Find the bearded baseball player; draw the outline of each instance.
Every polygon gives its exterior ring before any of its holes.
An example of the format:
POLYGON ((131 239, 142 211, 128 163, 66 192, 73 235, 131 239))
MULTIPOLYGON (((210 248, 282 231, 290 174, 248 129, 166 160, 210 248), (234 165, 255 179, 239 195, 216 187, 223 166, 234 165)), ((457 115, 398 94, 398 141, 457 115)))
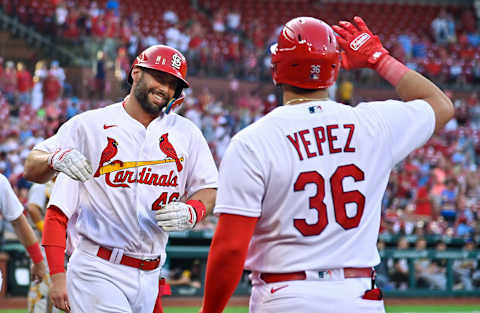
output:
POLYGON ((183 55, 175 49, 160 44, 144 50, 136 59, 131 69, 129 80, 132 85, 130 93, 124 101, 103 108, 82 113, 69 120, 61 127, 53 140, 58 142, 57 148, 51 153, 39 150, 32 151, 26 165, 26 177, 40 182, 60 171, 81 182, 79 192, 79 215, 75 226, 81 238, 70 259, 66 275, 63 268, 66 226, 70 215, 55 206, 49 206, 46 216, 43 240, 52 277, 52 301, 57 308, 70 312, 133 312, 152 313, 158 295, 160 268, 165 261, 165 248, 170 231, 191 230, 213 207, 216 195, 217 172, 213 158, 201 131, 190 121, 171 111, 184 100, 182 89, 190 87, 186 80, 187 64, 183 55), (163 152, 160 141, 168 137, 168 152, 163 152))
MULTIPOLYGON (((45 276, 46 271, 46 267, 43 261, 43 258, 39 243, 35 234, 27 219, 23 213, 24 209, 14 192, 7 178, 2 174, 0 174, 0 213, 3 217, 3 218, 11 223, 16 234, 32 260, 33 264, 31 268, 31 274, 33 279, 33 283, 37 284, 40 283, 45 276)), ((3 282, 2 273, 0 270, 0 291, 2 288, 3 282)))
POLYGON ((291 20, 284 26, 275 45, 271 47, 274 83, 282 87, 284 104, 237 134, 230 144, 220 166, 218 195, 214 212, 220 216, 208 258, 203 313, 222 312, 239 281, 244 267, 251 271, 252 290, 250 301, 250 313, 330 312, 385 312, 381 292, 375 285, 373 268, 380 260, 376 247, 381 213, 381 201, 392 167, 425 142, 453 116, 453 106, 447 96, 430 81, 393 58, 360 17, 354 17, 354 23, 343 21, 332 28, 321 20, 309 17, 300 17, 291 20), (347 106, 328 99, 327 88, 335 82, 341 62, 344 69, 371 68, 392 84, 402 101, 391 100, 361 103, 355 107, 347 106))

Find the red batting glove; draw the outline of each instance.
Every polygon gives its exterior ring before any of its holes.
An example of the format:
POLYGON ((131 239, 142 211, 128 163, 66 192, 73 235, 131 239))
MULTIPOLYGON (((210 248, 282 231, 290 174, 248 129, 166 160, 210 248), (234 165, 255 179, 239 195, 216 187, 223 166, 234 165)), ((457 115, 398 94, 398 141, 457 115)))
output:
POLYGON ((385 49, 377 36, 373 35, 366 25, 362 18, 357 16, 353 19, 356 25, 346 21, 340 21, 338 25, 331 26, 338 35, 336 35, 337 41, 343 50, 341 54, 342 56, 342 66, 346 69, 369 68, 373 69, 379 60, 390 53, 385 49))

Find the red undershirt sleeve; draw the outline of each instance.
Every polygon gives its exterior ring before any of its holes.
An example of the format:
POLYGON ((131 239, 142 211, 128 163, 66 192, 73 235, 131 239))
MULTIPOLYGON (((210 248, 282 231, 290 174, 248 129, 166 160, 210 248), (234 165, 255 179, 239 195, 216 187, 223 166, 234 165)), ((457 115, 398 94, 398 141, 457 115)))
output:
POLYGON ((205 293, 203 305, 201 313, 221 313, 227 304, 238 284, 242 275, 249 244, 255 228, 258 218, 227 214, 221 214, 218 222, 209 253, 207 266, 205 288, 205 293))
POLYGON ((42 244, 44 246, 48 264, 51 275, 62 272, 64 272, 64 256, 66 244, 66 233, 68 218, 58 207, 51 205, 47 209, 45 220, 42 244))

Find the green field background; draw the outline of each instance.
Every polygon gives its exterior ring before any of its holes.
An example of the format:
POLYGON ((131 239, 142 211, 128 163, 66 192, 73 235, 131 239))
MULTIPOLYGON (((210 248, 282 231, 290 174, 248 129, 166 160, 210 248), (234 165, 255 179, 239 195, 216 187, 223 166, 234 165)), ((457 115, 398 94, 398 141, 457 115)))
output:
MULTIPOLYGON (((411 306, 390 306, 386 308, 387 313, 434 313, 462 313, 466 312, 473 313, 480 313, 480 305, 445 305, 439 306, 417 305, 413 305, 411 306)), ((164 313, 198 313, 200 307, 164 307, 164 313)), ((248 313, 248 307, 230 307, 225 310, 224 313, 248 313)), ((0 313, 28 313, 27 310, 1 310, 0 308, 0 313)))

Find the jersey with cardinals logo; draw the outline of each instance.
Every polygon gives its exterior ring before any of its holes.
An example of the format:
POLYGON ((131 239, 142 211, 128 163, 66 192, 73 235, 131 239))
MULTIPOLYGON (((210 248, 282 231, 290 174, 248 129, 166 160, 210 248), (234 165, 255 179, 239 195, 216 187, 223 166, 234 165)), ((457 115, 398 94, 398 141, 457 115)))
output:
POLYGON ((201 189, 208 188, 216 188, 218 173, 207 143, 200 130, 189 120, 173 113, 156 118, 146 128, 127 113, 120 102, 107 107, 82 113, 72 118, 61 127, 57 134, 34 148, 45 151, 51 151, 57 148, 69 147, 76 149, 88 158, 94 168, 94 177, 80 186, 79 216, 76 227, 80 235, 88 238, 103 246, 123 248, 128 253, 142 257, 155 257, 161 254, 164 261, 166 243, 169 236, 157 226, 154 219, 154 210, 171 201, 184 199, 201 189), (117 125, 105 129, 104 125, 117 125))

